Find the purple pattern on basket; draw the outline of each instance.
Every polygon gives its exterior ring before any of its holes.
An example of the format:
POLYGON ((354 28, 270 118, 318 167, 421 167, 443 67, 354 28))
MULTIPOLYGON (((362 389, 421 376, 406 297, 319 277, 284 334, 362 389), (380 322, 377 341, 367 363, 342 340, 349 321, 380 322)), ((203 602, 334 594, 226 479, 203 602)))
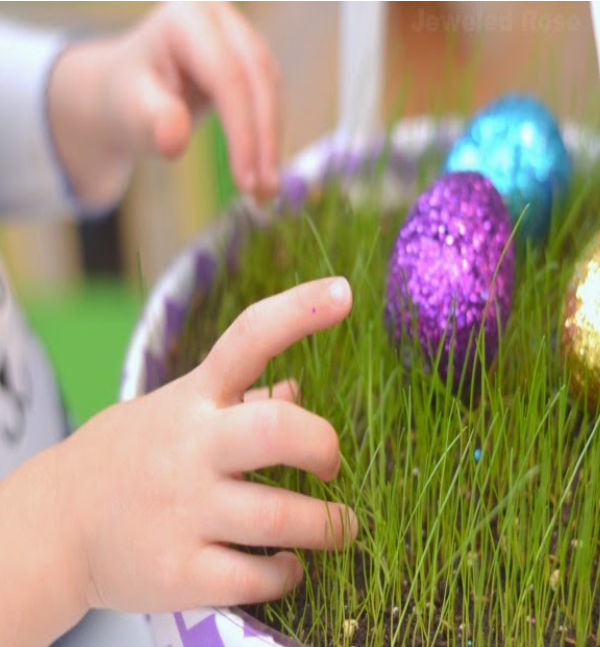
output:
POLYGON ((196 285, 203 288, 208 288, 212 285, 216 273, 217 265, 216 259, 205 249, 202 249, 195 252, 195 275, 196 285))
POLYGON ((236 608, 234 612, 243 621, 244 638, 250 638, 254 637, 261 638, 269 638, 282 647, 302 647, 301 643, 290 637, 285 636, 274 629, 265 625, 257 619, 241 609, 236 608))
POLYGON ((418 168, 418 160, 403 153, 395 149, 390 149, 388 168, 392 170, 394 174, 403 178, 407 178, 416 179, 418 168))
POLYGON ((352 178, 360 169, 365 158, 361 153, 349 150, 350 151, 333 151, 326 165, 326 177, 337 176, 343 176, 352 178))
POLYGON ((164 361, 158 358, 148 349, 146 349, 144 354, 145 368, 145 393, 148 393, 163 385, 165 380, 165 366, 164 361))
POLYGON ((326 157, 326 161, 324 165, 324 179, 334 176, 340 176, 346 179, 353 179, 358 173, 366 171, 372 171, 375 165, 382 155, 385 149, 385 139, 380 136, 366 146, 358 149, 355 148, 341 147, 339 143, 331 142, 331 149, 326 157))
POLYGON ((173 299, 166 297, 164 306, 165 310, 164 349, 166 351, 174 339, 178 336, 182 329, 186 318, 186 308, 180 303, 173 299))
POLYGON ((256 637, 260 638, 264 637, 264 633, 258 631, 250 624, 246 622, 243 622, 243 634, 244 638, 252 637, 256 637))
POLYGON ((290 173, 285 173, 282 178, 280 194, 280 201, 283 203, 282 206, 295 210, 299 209, 303 204, 307 197, 308 193, 308 187, 306 182, 303 178, 296 174, 290 173))
POLYGON ((239 271, 239 258, 242 240, 242 223, 237 219, 233 224, 232 230, 227 245, 225 255, 225 259, 227 270, 232 273, 239 271))
POLYGON ((200 622, 189 628, 186 626, 182 613, 174 613, 174 617, 183 647, 226 647, 221 637, 216 624, 216 615, 212 613, 200 622))

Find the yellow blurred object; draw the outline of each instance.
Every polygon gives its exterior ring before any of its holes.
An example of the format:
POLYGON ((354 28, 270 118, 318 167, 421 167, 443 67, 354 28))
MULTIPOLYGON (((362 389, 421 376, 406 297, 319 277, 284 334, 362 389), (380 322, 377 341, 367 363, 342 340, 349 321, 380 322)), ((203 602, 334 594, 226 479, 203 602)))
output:
POLYGON ((576 265, 566 293, 564 320, 562 334, 562 350, 567 363, 569 381, 575 394, 580 395, 587 393, 589 406, 593 408, 598 403, 600 394, 600 232, 591 242, 576 265))

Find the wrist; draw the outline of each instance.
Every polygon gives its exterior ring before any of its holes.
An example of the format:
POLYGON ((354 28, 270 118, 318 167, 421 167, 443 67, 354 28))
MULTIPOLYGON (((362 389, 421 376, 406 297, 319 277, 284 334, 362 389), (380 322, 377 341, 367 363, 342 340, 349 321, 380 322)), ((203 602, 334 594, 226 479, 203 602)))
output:
POLYGON ((77 488, 75 483, 66 481, 62 468, 61 444, 39 454, 25 463, 0 484, 0 545, 3 549, 0 553, 0 601, 3 611, 0 615, 0 633, 3 637, 3 644, 33 645, 50 643, 76 623, 88 609, 86 594, 86 563, 77 528, 77 522, 68 505, 68 490, 77 488))
POLYGON ((112 108, 113 81, 112 76, 122 61, 120 42, 117 38, 72 44, 58 58, 49 76, 47 99, 48 122, 58 158, 64 169, 74 198, 85 210, 100 210, 112 207, 121 197, 128 183, 134 159, 129 143, 123 135, 118 118, 118 111, 112 108))

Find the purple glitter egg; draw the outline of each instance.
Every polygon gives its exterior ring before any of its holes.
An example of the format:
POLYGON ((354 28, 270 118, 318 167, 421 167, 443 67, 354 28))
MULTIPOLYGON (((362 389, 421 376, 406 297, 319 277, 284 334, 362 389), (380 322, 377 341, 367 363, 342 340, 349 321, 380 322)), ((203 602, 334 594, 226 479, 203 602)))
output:
POLYGON ((386 323, 396 343, 401 340, 403 331, 411 338, 416 333, 421 346, 430 359, 435 358, 443 341, 438 369, 445 379, 452 349, 454 379, 457 383, 466 360, 469 376, 475 355, 475 343, 480 330, 484 326, 486 362, 490 362, 497 350, 499 333, 498 323, 505 324, 511 308, 514 276, 514 247, 510 240, 511 221, 501 196, 488 179, 476 172, 457 172, 445 174, 420 195, 400 229, 389 262, 387 282, 385 315, 386 323))

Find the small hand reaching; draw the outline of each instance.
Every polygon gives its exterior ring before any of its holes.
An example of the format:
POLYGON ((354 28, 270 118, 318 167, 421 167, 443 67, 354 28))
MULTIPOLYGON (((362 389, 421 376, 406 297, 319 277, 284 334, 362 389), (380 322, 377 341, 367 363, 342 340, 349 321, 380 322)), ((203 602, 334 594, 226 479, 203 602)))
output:
POLYGON ((340 464, 338 437, 329 422, 294 403, 297 389, 293 382, 276 385, 271 399, 263 390, 252 393, 242 402, 245 391, 260 376, 269 360, 302 337, 333 325, 349 313, 352 297, 347 280, 339 278, 310 282, 250 306, 221 337, 202 364, 191 373, 136 401, 120 404, 99 415, 63 445, 68 482, 78 485, 64 497, 80 522, 78 544, 85 549, 81 561, 89 567, 87 596, 90 605, 140 611, 162 611, 207 604, 226 605, 263 601, 282 596, 300 581, 303 569, 292 552, 280 552, 272 556, 252 555, 235 549, 235 545, 317 549, 339 548, 354 537, 357 527, 353 512, 343 505, 243 480, 242 473, 274 465, 286 465, 309 471, 325 481, 336 477, 340 464))
POLYGON ((214 106, 222 120, 227 139, 234 178, 239 188, 260 198, 270 196, 277 190, 280 136, 280 74, 269 48, 239 13, 227 3, 173 3, 159 6, 144 20, 123 35, 73 44, 58 59, 51 74, 48 90, 49 120, 57 150, 79 199, 88 206, 98 208, 119 198, 127 183, 133 163, 140 157, 154 155, 172 158, 182 153, 190 142, 195 121, 210 105, 214 106))

